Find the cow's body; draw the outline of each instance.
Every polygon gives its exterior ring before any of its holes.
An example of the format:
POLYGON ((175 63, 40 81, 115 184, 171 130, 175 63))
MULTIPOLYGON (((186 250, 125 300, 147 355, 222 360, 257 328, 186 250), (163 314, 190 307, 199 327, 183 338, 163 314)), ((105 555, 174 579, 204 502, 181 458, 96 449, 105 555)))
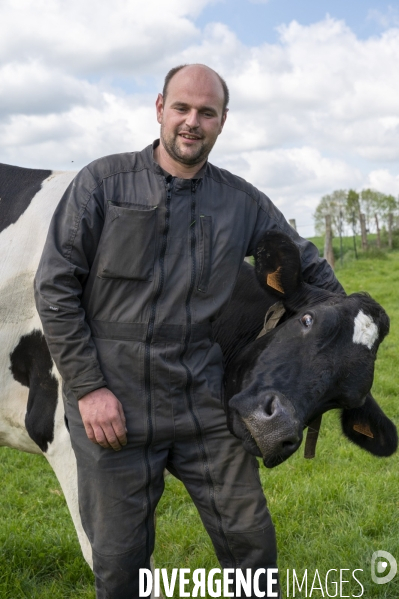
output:
MULTIPOLYGON (((64 419, 60 377, 49 355, 35 307, 33 293, 33 281, 52 214, 62 194, 75 175, 71 172, 33 171, 0 165, 0 349, 0 444, 32 453, 43 453, 57 476, 66 498, 86 560, 91 563, 91 551, 80 521, 77 500, 76 465, 64 419)), ((295 408, 295 398, 275 390, 269 380, 264 399, 257 402, 253 410, 258 414, 261 405, 262 418, 255 420, 248 416, 248 409, 252 410, 253 393, 245 394, 253 382, 248 377, 263 377, 259 357, 268 355, 280 332, 264 337, 263 341, 255 341, 267 309, 277 300, 274 294, 261 289, 249 267, 243 267, 230 307, 215 325, 216 337, 226 357, 227 369, 227 400, 232 399, 234 417, 229 416, 230 427, 243 441, 248 450, 263 456, 266 465, 274 466, 295 451, 300 443, 303 427, 308 424, 309 418, 332 407, 353 407, 350 418, 364 415, 360 406, 371 386, 370 371, 356 389, 362 396, 354 405, 341 405, 331 403, 333 385, 342 384, 337 374, 326 393, 313 397, 312 401, 319 402, 305 410, 302 396, 295 408), (287 435, 278 440, 278 445, 268 452, 267 444, 268 430, 273 431, 280 426, 289 429, 287 435), (245 408, 238 425, 237 420, 240 411, 234 403, 242 395, 245 408)), ((384 424, 383 428, 378 423, 378 436, 382 428, 384 450, 380 454, 388 455, 394 451, 397 443, 396 432, 392 424, 379 409, 378 416, 384 424)), ((371 442, 358 438, 350 431, 351 425, 343 423, 345 432, 356 443, 376 454, 371 442)), ((372 400, 367 399, 367 424, 372 421, 376 410, 372 400)), ((370 357, 364 353, 368 371, 373 368, 374 356, 370 357)), ((361 302, 353 308, 355 317, 363 305, 361 298, 354 298, 353 302, 361 302)), ((295 319, 295 307, 287 301, 288 314, 295 319)), ((379 330, 372 343, 379 343, 386 332, 379 330)), ((360 351, 364 352, 365 336, 360 331, 360 351)), ((327 305, 336 304, 339 316, 339 301, 328 297, 327 305)), ((286 318, 284 331, 296 326, 286 318)), ((310 299, 301 294, 302 304, 310 299)), ((355 336, 346 341, 350 346, 355 336)))
POLYGON ((0 348, 0 445, 38 454, 43 453, 53 469, 61 485, 76 528, 85 559, 91 564, 91 549, 81 524, 77 502, 77 487, 76 464, 65 422, 59 374, 51 361, 51 371, 48 362, 48 350, 43 338, 41 323, 35 307, 33 291, 33 282, 52 214, 62 194, 75 175, 71 172, 34 171, 0 165, 0 348), (30 410, 27 416, 28 398, 30 410))

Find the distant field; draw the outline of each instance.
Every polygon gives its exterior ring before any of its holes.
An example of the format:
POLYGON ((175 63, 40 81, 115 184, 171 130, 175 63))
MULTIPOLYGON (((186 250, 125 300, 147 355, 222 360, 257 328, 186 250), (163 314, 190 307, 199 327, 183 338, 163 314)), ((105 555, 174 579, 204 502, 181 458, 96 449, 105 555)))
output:
MULTIPOLYGON (((261 468, 263 485, 277 530, 280 569, 284 590, 286 570, 294 568, 301 579, 307 567, 311 581, 316 568, 323 580, 328 569, 364 569, 356 575, 365 587, 364 598, 399 599, 399 575, 388 585, 373 585, 370 576, 370 560, 373 552, 381 549, 391 552, 399 562, 399 511, 398 456, 385 460, 376 459, 349 444, 340 434, 337 414, 331 413, 324 417, 316 457, 313 461, 303 460, 303 447, 287 462, 272 471, 261 468)), ((94 599, 92 574, 83 562, 73 528, 56 480, 43 458, 0 448, 0 599, 94 599)), ((337 272, 348 293, 365 289, 385 307, 391 318, 391 333, 380 348, 373 393, 388 415, 399 424, 399 378, 398 369, 399 347, 399 252, 390 252, 379 258, 352 260, 337 272)), ((192 569, 218 567, 212 548, 191 501, 181 484, 170 475, 158 512, 156 562, 158 567, 187 567, 192 569)), ((343 586, 343 596, 359 595, 361 587, 356 583, 343 586)), ((326 595, 315 589, 311 596, 317 599, 326 595)), ((307 596, 296 591, 296 597, 307 596)), ((333 597, 334 590, 331 586, 329 591, 333 597)))
MULTIPOLYGON (((355 260, 368 260, 376 258, 384 259, 388 251, 388 238, 386 230, 381 232, 381 249, 377 248, 377 234, 368 234, 367 238, 369 248, 367 252, 362 252, 361 237, 358 235, 354 237, 342 237, 342 265, 341 262, 341 243, 339 237, 333 237, 333 248, 335 260, 335 267, 337 271, 349 264, 355 260)), ((317 247, 321 255, 323 255, 324 249, 324 236, 309 238, 317 247)), ((399 230, 393 231, 393 250, 399 250, 399 230)))

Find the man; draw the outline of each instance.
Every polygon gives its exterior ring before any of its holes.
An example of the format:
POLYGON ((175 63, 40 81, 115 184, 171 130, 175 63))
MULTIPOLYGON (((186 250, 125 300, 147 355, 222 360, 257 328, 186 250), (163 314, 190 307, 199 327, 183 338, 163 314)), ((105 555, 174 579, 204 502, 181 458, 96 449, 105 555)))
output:
MULTIPOLYGON (((208 163, 207 157, 223 128, 227 117, 228 89, 221 77, 203 64, 172 68, 156 101, 157 119, 161 126, 161 139, 141 152, 103 157, 82 170, 65 193, 54 215, 35 282, 37 305, 51 352, 64 381, 65 409, 78 466, 79 498, 82 522, 92 545, 97 599, 130 599, 138 597, 138 569, 148 567, 154 544, 154 511, 164 489, 163 472, 165 467, 184 482, 211 537, 219 560, 223 568, 275 568, 276 550, 274 530, 260 484, 256 460, 244 452, 240 442, 228 432, 221 402, 223 369, 220 348, 211 341, 211 323, 228 303, 243 257, 253 252, 259 239, 267 229, 281 229, 292 236, 301 249, 304 277, 308 282, 338 290, 340 286, 326 262, 319 259, 316 248, 298 236, 266 196, 241 179, 208 163)), ((266 591, 266 576, 262 576, 259 586, 266 591)))

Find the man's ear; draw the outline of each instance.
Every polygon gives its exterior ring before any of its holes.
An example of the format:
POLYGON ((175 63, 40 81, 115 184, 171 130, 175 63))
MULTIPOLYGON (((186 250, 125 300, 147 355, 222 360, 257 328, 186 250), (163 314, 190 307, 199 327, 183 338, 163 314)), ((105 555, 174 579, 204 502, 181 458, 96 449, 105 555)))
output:
POLYGON ((344 409, 341 414, 341 423, 343 432, 349 440, 376 456, 387 457, 391 455, 396 451, 398 444, 398 438, 396 426, 384 413, 370 393, 369 393, 363 406, 352 409, 344 409))
POLYGON ((161 93, 159 93, 157 97, 155 105, 156 105, 156 108, 157 120, 160 125, 162 121, 164 101, 163 97, 161 93))
POLYGON ((223 128, 227 118, 227 114, 229 110, 230 109, 226 108, 222 116, 221 124, 219 134, 222 132, 223 128))

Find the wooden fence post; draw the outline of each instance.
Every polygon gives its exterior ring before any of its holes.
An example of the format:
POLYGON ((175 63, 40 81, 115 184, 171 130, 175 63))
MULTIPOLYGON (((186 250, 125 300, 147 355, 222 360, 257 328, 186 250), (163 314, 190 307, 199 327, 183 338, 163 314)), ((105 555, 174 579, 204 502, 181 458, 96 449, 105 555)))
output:
POLYGON ((324 257, 333 269, 334 269, 335 264, 332 243, 332 234, 331 219, 331 215, 325 215, 326 229, 325 238, 324 253, 324 257))
POLYGON ((389 213, 388 216, 388 243, 389 249, 392 249, 392 238, 393 220, 393 213, 389 213))
POLYGON ((377 213, 375 213, 375 218, 377 233, 377 246, 380 250, 381 248, 381 238, 380 233, 379 222, 377 213))
POLYGON ((289 219, 289 223, 294 230, 297 231, 296 224, 296 220, 294 219, 289 219))
POLYGON ((352 212, 352 222, 353 240, 354 248, 355 258, 358 259, 357 249, 356 238, 356 223, 355 212, 352 212))
POLYGON ((360 213, 360 218, 361 234, 362 246, 362 250, 365 251, 368 249, 367 237, 366 224, 366 217, 364 213, 360 213))

